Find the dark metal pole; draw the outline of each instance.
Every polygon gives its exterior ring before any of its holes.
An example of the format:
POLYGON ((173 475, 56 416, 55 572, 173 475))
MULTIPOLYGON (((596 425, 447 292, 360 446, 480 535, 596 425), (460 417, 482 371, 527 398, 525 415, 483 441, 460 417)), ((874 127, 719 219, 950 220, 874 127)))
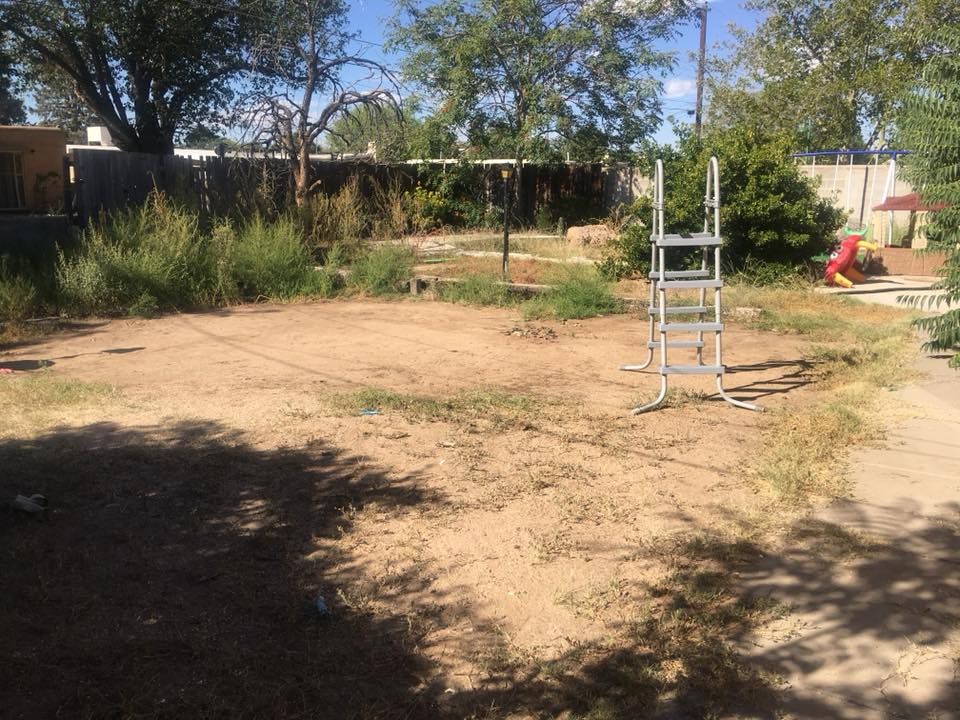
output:
POLYGON ((859 223, 862 227, 865 208, 868 181, 869 177, 869 163, 864 167, 865 173, 862 193, 859 223))
POLYGON ((510 204, 510 195, 509 191, 510 181, 510 170, 506 169, 501 171, 504 186, 503 201, 503 245, 502 268, 502 273, 505 280, 509 278, 509 226, 510 204))
POLYGON ((698 63, 696 89, 695 133, 698 138, 702 136, 703 89, 705 69, 706 37, 707 7, 705 3, 698 11, 700 19, 700 39, 698 63))

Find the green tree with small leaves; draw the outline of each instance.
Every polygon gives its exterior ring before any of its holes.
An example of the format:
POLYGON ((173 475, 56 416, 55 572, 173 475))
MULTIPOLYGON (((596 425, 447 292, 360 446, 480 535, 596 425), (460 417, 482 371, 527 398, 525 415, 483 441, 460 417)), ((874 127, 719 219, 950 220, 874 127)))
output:
POLYGON ((960 25, 943 26, 929 35, 938 50, 925 67, 921 81, 906 98, 898 120, 898 143, 912 151, 904 163, 905 175, 919 191, 924 203, 946 206, 932 213, 927 232, 931 245, 946 252, 947 260, 939 272, 939 279, 932 287, 937 293, 929 297, 909 296, 900 299, 907 304, 925 309, 944 309, 939 315, 917 319, 914 324, 929 335, 923 349, 933 352, 951 352, 950 367, 960 368, 960 25))

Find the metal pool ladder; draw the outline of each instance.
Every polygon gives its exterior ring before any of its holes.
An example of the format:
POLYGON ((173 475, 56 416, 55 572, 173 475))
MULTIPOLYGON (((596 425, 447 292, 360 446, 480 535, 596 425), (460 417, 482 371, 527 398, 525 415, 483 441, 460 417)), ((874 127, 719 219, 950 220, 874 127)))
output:
POLYGON ((722 335, 724 326, 721 320, 721 256, 719 167, 716 157, 711 157, 708 165, 704 206, 704 229, 702 233, 678 234, 664 234, 664 215, 663 162, 658 159, 655 166, 651 246, 650 290, 648 311, 649 323, 646 360, 641 364, 621 365, 620 370, 639 371, 649 367, 654 357, 654 351, 659 348, 660 362, 660 392, 652 402, 633 408, 631 414, 636 415, 658 407, 666 398, 669 375, 715 374, 717 390, 722 399, 737 407, 758 411, 763 409, 755 404, 731 398, 723 388, 722 335), (666 249, 702 247, 700 268, 691 270, 666 270, 666 249), (668 290, 698 290, 698 304, 693 306, 667 305, 668 290), (669 364, 668 349, 681 349, 696 349, 696 365, 669 364), (714 333, 715 365, 703 364, 704 333, 714 333), (677 333, 695 334, 696 339, 669 339, 677 333), (713 306, 706 305, 707 289, 713 289, 713 306), (712 271, 709 262, 710 248, 714 250, 712 271), (706 319, 712 309, 713 320, 706 319))

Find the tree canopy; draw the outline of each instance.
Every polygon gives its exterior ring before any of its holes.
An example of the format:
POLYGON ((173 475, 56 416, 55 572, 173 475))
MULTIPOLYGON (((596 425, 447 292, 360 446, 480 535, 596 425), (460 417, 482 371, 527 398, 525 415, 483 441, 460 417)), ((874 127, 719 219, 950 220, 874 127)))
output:
POLYGON ((748 0, 745 7, 766 15, 753 32, 734 27, 734 51, 715 65, 716 73, 710 83, 709 122, 728 126, 743 125, 795 133, 800 146, 808 150, 878 145, 888 138, 899 100, 916 79, 932 52, 923 32, 945 22, 960 22, 960 5, 923 0, 907 3, 896 0, 748 0))
POLYGON ((611 154, 625 154, 658 126, 660 117, 658 96, 660 72, 671 66, 671 55, 656 48, 656 42, 671 37, 688 7, 677 0, 651 4, 627 0, 446 0, 424 6, 413 0, 401 0, 391 35, 391 46, 407 52, 403 65, 404 77, 418 83, 438 105, 438 117, 464 135, 470 144, 484 147, 491 153, 526 159, 554 151, 557 139, 598 136, 611 154))
POLYGON ((22 101, 16 92, 17 83, 18 79, 14 62, 4 37, 0 33, 0 125, 7 124, 18 124, 26 121, 26 112, 22 101))
POLYGON ((10 33, 27 65, 57 79, 87 106, 109 130, 116 144, 125 150, 160 153, 172 152, 174 135, 183 127, 222 120, 223 110, 232 95, 230 81, 247 66, 247 48, 270 12, 267 4, 250 0, 219 0, 215 3, 153 0, 0 0, 0 29, 10 33))

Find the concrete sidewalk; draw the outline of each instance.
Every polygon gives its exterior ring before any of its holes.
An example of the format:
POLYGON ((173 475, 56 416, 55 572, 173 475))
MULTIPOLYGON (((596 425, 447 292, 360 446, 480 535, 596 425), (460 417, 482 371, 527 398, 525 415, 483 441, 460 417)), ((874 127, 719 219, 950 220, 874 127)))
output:
POLYGON ((936 291, 931 291, 930 286, 938 279, 927 277, 895 276, 878 276, 871 277, 849 289, 833 286, 817 287, 816 292, 826 294, 832 294, 848 296, 869 303, 905 308, 897 302, 897 298, 903 295, 926 297, 936 295, 936 291))
POLYGON ((767 558, 743 579, 749 592, 770 595, 792 608, 789 617, 758 641, 750 654, 757 663, 784 678, 787 684, 782 709, 789 718, 817 719, 960 718, 960 686, 957 681, 960 625, 960 372, 949 369, 943 356, 922 358, 917 366, 923 380, 896 393, 904 404, 918 409, 919 416, 896 423, 888 432, 884 449, 858 449, 852 458, 853 494, 808 518, 796 533, 796 545, 778 556, 767 558))

